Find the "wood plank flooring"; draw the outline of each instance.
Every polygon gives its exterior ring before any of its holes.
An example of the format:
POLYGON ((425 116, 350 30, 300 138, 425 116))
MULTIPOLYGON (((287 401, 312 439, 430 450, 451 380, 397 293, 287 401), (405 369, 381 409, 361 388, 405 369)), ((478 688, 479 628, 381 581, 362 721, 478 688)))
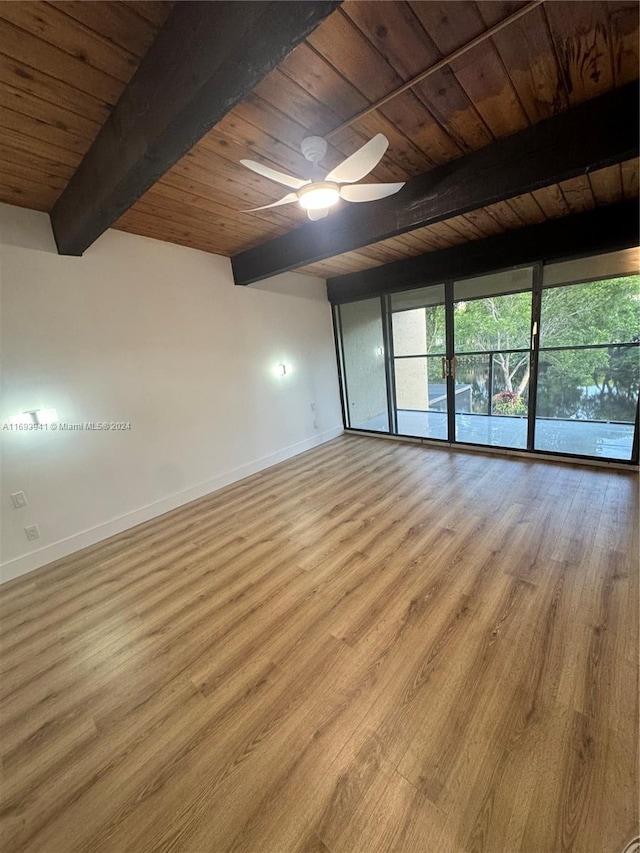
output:
POLYGON ((460 453, 348 435, 1 587, 2 787, 0 846, 3 852, 226 853, 618 853, 638 829, 638 479, 633 473, 460 453))

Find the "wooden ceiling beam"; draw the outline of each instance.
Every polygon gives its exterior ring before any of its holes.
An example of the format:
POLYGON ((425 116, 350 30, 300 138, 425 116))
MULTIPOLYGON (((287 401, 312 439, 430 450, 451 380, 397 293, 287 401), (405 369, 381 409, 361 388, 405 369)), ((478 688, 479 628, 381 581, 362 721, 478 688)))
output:
POLYGON ((472 211, 636 157, 639 151, 638 126, 639 87, 636 81, 496 142, 457 160, 410 179, 398 194, 372 204, 355 204, 323 220, 306 224, 291 232, 232 257, 235 284, 245 285, 416 229, 472 211))
POLYGON ((281 60, 339 5, 339 0, 297 0, 288 2, 178 2, 51 213, 51 223, 60 254, 80 255, 225 115, 250 92, 281 60))
POLYGON ((374 268, 329 278, 327 282, 327 291, 330 301, 335 304, 440 283, 444 280, 476 276, 511 267, 542 261, 556 261, 568 257, 620 250, 637 246, 640 238, 639 215, 637 200, 627 200, 619 203, 525 227, 494 236, 378 266, 374 268))

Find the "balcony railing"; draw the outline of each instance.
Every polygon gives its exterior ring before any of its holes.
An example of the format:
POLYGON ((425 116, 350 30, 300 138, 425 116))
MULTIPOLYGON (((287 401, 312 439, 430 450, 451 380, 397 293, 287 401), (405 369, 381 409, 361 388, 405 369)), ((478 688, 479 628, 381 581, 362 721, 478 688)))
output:
MULTIPOLYGON (((537 416, 552 419, 628 423, 634 421, 640 378, 640 362, 625 358, 626 354, 640 346, 638 342, 553 347, 541 347, 539 351, 538 397, 537 416), (577 384, 575 375, 563 382, 563 353, 592 352, 602 351, 603 357, 594 367, 594 384, 577 384)), ((529 408, 529 376, 531 350, 522 348, 469 351, 457 354, 455 360, 455 409, 456 413, 496 417, 527 418, 529 408), (504 372, 497 362, 498 356, 510 361, 511 382, 505 382, 504 372), (521 393, 516 392, 520 385, 524 386, 521 393)), ((446 383, 427 381, 428 411, 447 411, 446 383)), ((422 355, 395 356, 396 361, 415 358, 440 359, 440 354, 431 353, 422 355)))

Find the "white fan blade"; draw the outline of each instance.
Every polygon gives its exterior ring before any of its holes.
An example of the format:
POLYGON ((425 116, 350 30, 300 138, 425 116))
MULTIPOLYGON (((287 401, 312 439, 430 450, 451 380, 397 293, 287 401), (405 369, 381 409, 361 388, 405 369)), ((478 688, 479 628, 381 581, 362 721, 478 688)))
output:
POLYGON ((303 180, 272 169, 267 166, 252 160, 242 159, 240 163, 251 170, 262 176, 279 183, 297 190, 310 183, 310 180, 303 180))
POLYGON ((298 197, 296 193, 289 193, 278 201, 259 207, 247 210, 240 211, 242 212, 253 212, 267 209, 277 207, 283 205, 289 204, 297 201, 298 197))
POLYGON ((310 221, 316 221, 326 217, 328 214, 328 207, 323 209, 311 209, 307 210, 307 214, 310 221))
POLYGON ((378 200, 397 193, 404 185, 404 182, 397 183, 361 184, 344 186, 340 188, 340 194, 341 198, 349 202, 366 202, 378 200))
POLYGON ((370 173, 381 160, 389 145, 388 139, 382 134, 378 134, 347 158, 327 175, 324 180, 329 182, 344 183, 355 183, 370 173))

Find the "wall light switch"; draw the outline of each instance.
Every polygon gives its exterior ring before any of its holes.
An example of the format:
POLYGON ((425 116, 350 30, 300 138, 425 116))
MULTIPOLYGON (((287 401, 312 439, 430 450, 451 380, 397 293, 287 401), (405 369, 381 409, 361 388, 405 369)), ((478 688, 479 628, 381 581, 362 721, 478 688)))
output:
POLYGON ((31 541, 38 539, 40 535, 38 525, 32 525, 25 528, 25 533, 28 540, 31 541))
POLYGON ((27 499, 25 494, 22 490, 11 494, 11 498, 13 505, 16 509, 27 506, 27 499))

